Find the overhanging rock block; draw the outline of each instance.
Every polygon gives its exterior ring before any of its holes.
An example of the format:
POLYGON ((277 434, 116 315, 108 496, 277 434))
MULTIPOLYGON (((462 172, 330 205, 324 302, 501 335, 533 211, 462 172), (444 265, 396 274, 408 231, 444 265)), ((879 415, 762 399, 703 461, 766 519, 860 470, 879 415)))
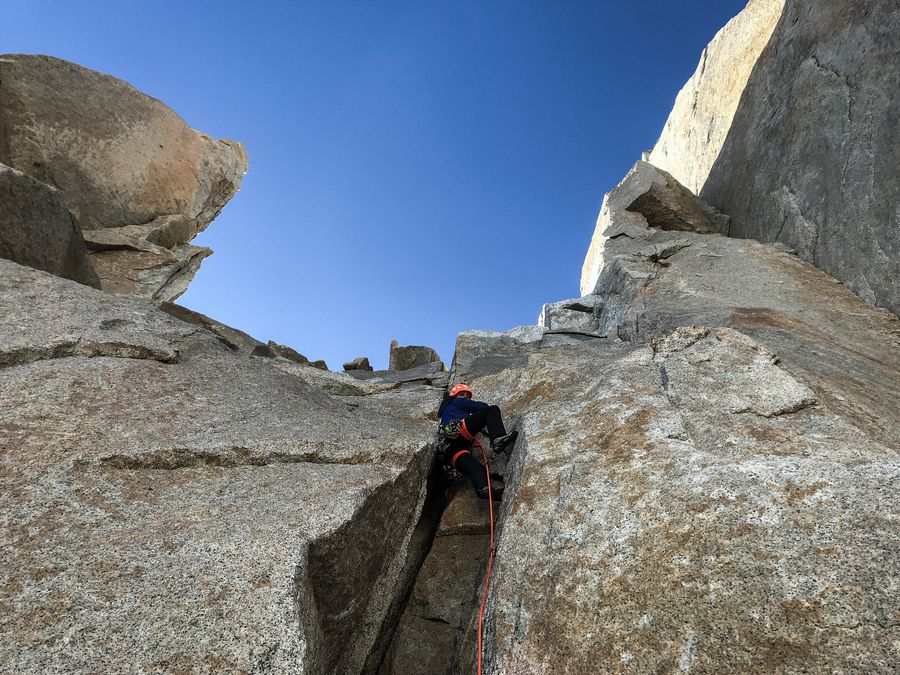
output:
POLYGON ((669 174, 644 161, 638 161, 620 184, 604 197, 590 246, 582 268, 581 291, 584 296, 592 293, 605 261, 608 242, 619 238, 640 239, 651 236, 651 229, 700 233, 728 233, 730 219, 694 195, 669 174))
POLYGON ((92 259, 105 291, 140 295, 159 302, 172 301, 182 293, 211 249, 188 245, 196 234, 205 229, 237 191, 248 165, 244 146, 229 140, 216 140, 191 129, 174 111, 121 80, 51 56, 11 54, 0 56, 0 128, 4 129, 0 161, 58 189, 79 227, 85 232, 113 229, 116 233, 88 235, 92 259))

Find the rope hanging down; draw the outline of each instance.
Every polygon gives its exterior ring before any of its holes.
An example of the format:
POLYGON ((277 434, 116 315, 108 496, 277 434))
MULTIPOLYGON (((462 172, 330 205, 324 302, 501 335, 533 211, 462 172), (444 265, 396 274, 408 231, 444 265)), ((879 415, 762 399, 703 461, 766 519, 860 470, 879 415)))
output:
POLYGON ((494 546, 494 525, 492 491, 490 470, 484 447, 478 440, 474 440, 474 445, 481 450, 482 458, 485 468, 487 480, 489 507, 490 540, 488 561, 478 620, 477 639, 477 671, 478 675, 482 675, 482 651, 483 619, 489 583, 491 575, 495 549, 494 546))

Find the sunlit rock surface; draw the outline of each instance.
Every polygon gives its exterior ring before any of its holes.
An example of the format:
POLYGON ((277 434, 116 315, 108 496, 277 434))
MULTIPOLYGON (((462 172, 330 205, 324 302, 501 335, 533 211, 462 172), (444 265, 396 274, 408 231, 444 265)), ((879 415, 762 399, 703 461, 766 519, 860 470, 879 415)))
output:
POLYGON ((51 56, 12 54, 0 56, 0 125, 4 130, 0 144, 0 161, 58 189, 65 204, 86 236, 104 291, 139 295, 159 301, 171 301, 183 293, 209 249, 187 244, 210 223, 239 188, 248 163, 243 145, 229 140, 216 140, 191 129, 173 110, 121 80, 51 56), (91 233, 112 228, 111 232, 91 233))
POLYGON ((563 346, 544 343, 551 334, 461 334, 454 365, 482 399, 500 403, 522 433, 509 468, 496 567, 491 583, 485 659, 490 673, 662 672, 890 672, 897 659, 900 455, 896 434, 900 426, 900 321, 889 312, 870 307, 820 270, 772 246, 710 234, 645 229, 611 241, 597 286, 602 336, 563 346), (674 241, 679 245, 664 258, 657 255, 674 241))

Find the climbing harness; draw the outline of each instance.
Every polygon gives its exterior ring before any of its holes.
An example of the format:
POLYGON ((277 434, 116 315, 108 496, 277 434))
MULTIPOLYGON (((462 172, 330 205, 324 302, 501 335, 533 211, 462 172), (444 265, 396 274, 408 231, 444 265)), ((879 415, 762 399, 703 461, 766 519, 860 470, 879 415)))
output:
POLYGON ((477 439, 473 439, 473 445, 477 447, 481 450, 482 458, 485 468, 487 480, 489 507, 490 539, 489 552, 487 568, 479 613, 477 635, 477 671, 478 675, 482 675, 482 653, 483 619, 487 595, 492 569, 493 560, 495 555, 493 505, 491 482, 491 476, 485 450, 482 444, 477 439))

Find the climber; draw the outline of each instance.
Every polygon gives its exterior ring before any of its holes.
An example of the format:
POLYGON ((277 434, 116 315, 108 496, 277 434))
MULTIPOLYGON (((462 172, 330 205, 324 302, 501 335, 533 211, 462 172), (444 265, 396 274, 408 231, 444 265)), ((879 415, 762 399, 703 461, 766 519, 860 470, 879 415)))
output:
MULTIPOLYGON (((485 429, 491 441, 491 448, 496 453, 503 453, 512 448, 518 435, 518 431, 506 432, 499 407, 482 402, 471 400, 472 391, 467 385, 460 383, 454 385, 445 395, 439 410, 440 421, 439 432, 439 450, 443 464, 468 476, 478 496, 483 499, 488 499, 489 489, 485 466, 472 455, 473 443, 477 434, 485 429)), ((501 499, 503 487, 492 487, 489 495, 494 499, 501 499)))

